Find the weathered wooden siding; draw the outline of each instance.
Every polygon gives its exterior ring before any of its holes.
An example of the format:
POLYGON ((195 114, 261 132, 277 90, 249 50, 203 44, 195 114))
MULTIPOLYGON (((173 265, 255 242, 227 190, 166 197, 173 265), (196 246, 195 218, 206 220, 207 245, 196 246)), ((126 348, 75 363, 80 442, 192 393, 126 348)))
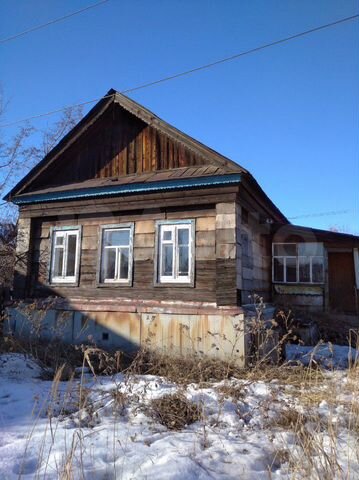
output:
POLYGON ((289 310, 292 309, 296 309, 300 310, 303 309, 307 311, 320 312, 324 311, 325 301, 325 287, 321 285, 302 285, 278 284, 274 286, 274 300, 276 304, 289 310))
POLYGON ((258 213, 254 212, 249 212, 248 219, 248 224, 242 221, 240 229, 241 257, 241 265, 237 267, 241 274, 242 304, 252 303, 249 296, 255 293, 263 297, 265 301, 271 300, 271 238, 268 227, 261 223, 258 213))
POLYGON ((210 164, 206 159, 153 127, 148 125, 116 104, 111 108, 95 123, 72 145, 61 155, 61 161, 54 164, 52 168, 40 175, 31 185, 31 191, 48 186, 63 185, 95 178, 102 178, 122 176, 130 174, 139 173, 197 165, 210 164))
POLYGON ((273 243, 288 243, 319 242, 324 244, 324 279, 323 284, 299 284, 285 285, 277 284, 273 286, 274 300, 278 305, 314 313, 320 313, 333 311, 359 314, 359 294, 356 288, 356 282, 354 264, 355 250, 358 240, 345 235, 339 236, 335 233, 288 225, 284 225, 276 229, 273 238, 273 243))
POLYGON ((265 204, 261 198, 253 195, 252 191, 242 184, 239 189, 238 201, 239 205, 238 236, 238 242, 240 245, 240 254, 237 258, 237 285, 241 292, 240 303, 244 305, 252 302, 251 295, 257 294, 263 297, 266 302, 272 301, 272 286, 271 267, 272 269, 271 251, 272 237, 270 224, 266 223, 266 219, 273 219, 271 211, 267 209, 265 204))
POLYGON ((216 208, 216 222, 215 226, 216 236, 216 269, 217 273, 216 280, 216 291, 217 305, 236 305, 238 301, 237 268, 240 268, 240 264, 237 265, 237 259, 240 259, 241 251, 239 237, 239 231, 238 227, 240 219, 240 210, 236 201, 231 203, 217 203, 216 208))
POLYGON ((24 206, 20 208, 20 218, 57 217, 60 215, 74 218, 78 215, 85 215, 92 216, 94 212, 106 215, 122 212, 127 216, 129 211, 133 211, 134 214, 150 212, 157 212, 166 209, 175 208, 182 211, 182 215, 188 216, 193 209, 200 206, 207 209, 208 205, 214 205, 219 202, 232 202, 236 200, 238 187, 228 186, 225 187, 206 189, 191 190, 178 192, 165 192, 142 195, 133 195, 114 198, 88 199, 81 199, 74 201, 67 201, 65 202, 57 201, 24 206))
POLYGON ((17 294, 21 299, 25 296, 28 289, 31 270, 31 253, 32 248, 33 226, 34 222, 29 218, 24 218, 20 217, 18 221, 17 241, 16 252, 16 258, 14 272, 14 284, 16 288, 17 294))
POLYGON ((75 296, 92 297, 123 297, 141 299, 195 301, 216 302, 216 271, 215 234, 215 208, 208 208, 186 212, 167 211, 148 214, 108 215, 93 215, 89 217, 79 217, 65 220, 53 219, 39 219, 35 221, 31 268, 31 296, 37 297, 54 294, 70 298, 75 296), (154 285, 155 225, 155 220, 163 219, 180 219, 193 217, 196 221, 196 242, 195 287, 181 286, 167 287, 154 285), (99 229, 99 225, 123 223, 130 221, 135 221, 134 252, 133 286, 96 286, 99 229), (82 225, 82 238, 79 283, 79 287, 56 287, 48 286, 48 268, 50 249, 50 226, 82 225))

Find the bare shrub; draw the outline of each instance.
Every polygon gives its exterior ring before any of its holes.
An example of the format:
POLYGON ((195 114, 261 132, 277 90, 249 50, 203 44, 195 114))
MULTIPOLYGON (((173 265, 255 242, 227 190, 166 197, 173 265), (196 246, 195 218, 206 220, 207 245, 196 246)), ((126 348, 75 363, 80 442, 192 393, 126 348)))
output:
POLYGON ((94 375, 112 375, 125 369, 130 364, 131 356, 125 355, 122 351, 108 352, 94 346, 65 344, 59 340, 48 342, 41 340, 27 340, 12 336, 7 336, 0 339, 0 353, 14 352, 26 355, 32 355, 43 369, 43 379, 52 379, 60 372, 62 381, 70 379, 75 373, 76 367, 88 366, 94 375))
POLYGON ((53 374, 61 368, 63 380, 70 378, 76 366, 81 366, 83 358, 82 352, 77 346, 65 344, 59 341, 48 342, 42 341, 34 341, 12 336, 7 336, 0 339, 0 353, 15 352, 33 356, 35 359, 44 370, 44 376, 49 375, 53 379, 53 374))
POLYGON ((139 374, 143 375, 150 374, 165 377, 169 380, 179 384, 199 383, 200 384, 216 381, 220 381, 240 374, 244 370, 231 361, 226 361, 199 354, 186 355, 188 356, 166 354, 145 349, 138 352, 130 366, 127 370, 127 374, 139 374))
POLYGON ((113 375, 125 369, 129 362, 129 356, 125 354, 121 351, 109 352, 97 347, 94 347, 85 345, 81 345, 80 349, 81 349, 83 356, 84 361, 89 367, 94 375, 100 374, 103 375, 113 375))
POLYGON ((182 392, 178 392, 173 394, 168 394, 156 399, 152 400, 149 405, 149 412, 151 417, 171 430, 179 430, 201 419, 201 410, 198 405, 189 401, 182 392))
POLYGON ((262 297, 254 293, 250 297, 255 314, 246 319, 246 334, 249 339, 249 343, 251 347, 248 357, 249 365, 252 367, 260 365, 269 364, 273 365, 281 363, 286 355, 284 353, 285 345, 292 337, 292 332, 290 325, 291 311, 287 314, 280 312, 276 315, 276 318, 266 319, 265 314, 266 306, 262 297))
POLYGON ((13 274, 15 262, 16 240, 17 231, 17 227, 15 223, 10 221, 6 222, 4 221, 0 226, 0 304, 1 302, 1 291, 3 288, 3 293, 5 297, 5 289, 9 290, 12 286, 13 280, 13 274))
POLYGON ((117 414, 122 416, 125 410, 128 405, 129 401, 128 395, 126 393, 119 390, 114 390, 111 392, 111 396, 113 400, 113 411, 117 414))

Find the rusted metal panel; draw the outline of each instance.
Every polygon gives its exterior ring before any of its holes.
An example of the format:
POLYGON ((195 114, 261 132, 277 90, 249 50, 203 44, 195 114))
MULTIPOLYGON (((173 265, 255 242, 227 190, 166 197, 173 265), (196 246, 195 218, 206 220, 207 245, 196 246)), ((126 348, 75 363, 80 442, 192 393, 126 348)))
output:
MULTIPOLYGON (((121 339, 121 343, 129 343, 138 346, 141 342, 141 328, 139 314, 130 312, 86 312, 86 318, 106 328, 112 335, 121 339)), ((113 339, 111 343, 116 343, 113 339)))
POLYGON ((176 354, 187 355, 199 353, 222 359, 236 358, 239 363, 243 364, 245 355, 245 342, 243 314, 235 316, 225 315, 172 315, 164 313, 160 314, 152 314, 148 313, 141 315, 141 330, 142 334, 141 341, 142 345, 152 348, 170 352, 176 354))
POLYGON ((213 313, 197 313, 193 310, 188 313, 181 312, 177 307, 177 313, 171 313, 171 307, 159 309, 148 306, 142 309, 138 307, 134 310, 131 305, 123 306, 122 311, 118 308, 113 311, 97 309, 95 303, 89 306, 90 310, 85 308, 81 311, 81 305, 76 305, 73 301, 72 309, 66 310, 48 309, 43 315, 40 310, 34 309, 28 314, 24 315, 21 306, 11 309, 9 327, 14 333, 21 336, 23 332, 27 335, 34 330, 33 324, 39 326, 36 333, 41 338, 49 340, 53 337, 59 338, 68 343, 77 343, 92 342, 103 347, 114 348, 130 351, 143 347, 168 353, 185 355, 202 354, 217 358, 236 361, 240 365, 244 365, 246 352, 246 341, 244 330, 244 316, 243 312, 230 309, 212 307, 208 310, 213 313), (59 324, 60 316, 62 319, 62 332, 56 330, 59 324))

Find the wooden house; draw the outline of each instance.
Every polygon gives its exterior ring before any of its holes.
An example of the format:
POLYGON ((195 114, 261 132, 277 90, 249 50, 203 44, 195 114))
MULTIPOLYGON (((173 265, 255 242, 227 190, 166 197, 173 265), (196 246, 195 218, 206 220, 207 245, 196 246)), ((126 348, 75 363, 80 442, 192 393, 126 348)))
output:
MULTIPOLYGON (((160 348, 182 352, 193 350, 222 356, 235 353, 245 359, 248 343, 243 335, 246 309, 252 294, 257 293, 269 304, 294 306, 323 312, 335 309, 358 314, 359 262, 359 237, 293 226, 277 208, 246 169, 176 129, 139 104, 111 89, 103 98, 60 142, 56 147, 11 190, 5 198, 19 206, 17 256, 14 293, 17 300, 42 302, 50 306, 41 322, 40 334, 47 338, 56 334, 66 341, 81 342, 91 337, 97 344, 131 350, 145 343, 160 348)), ((28 318, 17 305, 11 312, 11 329, 31 335, 28 318)))

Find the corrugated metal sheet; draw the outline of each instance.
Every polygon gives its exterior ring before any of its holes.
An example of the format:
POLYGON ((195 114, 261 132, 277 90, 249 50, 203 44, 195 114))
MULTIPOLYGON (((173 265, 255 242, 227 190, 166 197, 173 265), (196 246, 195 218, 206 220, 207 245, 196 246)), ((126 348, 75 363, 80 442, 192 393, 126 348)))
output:
POLYGON ((239 184, 241 180, 241 174, 230 174, 228 175, 216 175, 197 178, 180 178, 158 182, 144 183, 136 183, 121 185, 115 185, 63 191, 43 193, 39 194, 29 194, 13 198, 13 203, 19 205, 77 199, 105 197, 164 191, 191 189, 209 187, 220 185, 239 184))

